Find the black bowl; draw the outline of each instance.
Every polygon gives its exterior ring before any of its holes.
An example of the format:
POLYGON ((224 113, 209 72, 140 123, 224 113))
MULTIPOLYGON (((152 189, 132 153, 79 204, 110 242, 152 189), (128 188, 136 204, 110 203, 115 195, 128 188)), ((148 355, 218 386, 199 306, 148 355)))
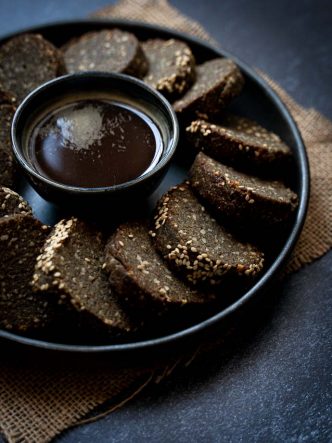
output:
POLYGON ((123 74, 95 72, 84 72, 60 77, 45 83, 34 90, 25 98, 16 111, 12 125, 12 136, 13 150, 17 161, 21 169, 37 192, 46 199, 75 211, 84 212, 85 207, 89 210, 108 207, 107 205, 133 200, 137 201, 147 196, 156 189, 165 175, 176 149, 179 133, 177 118, 170 104, 163 96, 140 80, 123 74), (67 97, 77 97, 84 96, 84 94, 94 94, 95 98, 99 94, 115 95, 117 99, 135 108, 151 119, 158 129, 161 137, 163 148, 160 159, 145 173, 137 178, 116 185, 101 187, 84 187, 72 186, 55 181, 43 175, 35 168, 28 149, 27 133, 32 124, 50 108, 56 108, 67 97))
MULTIPOLYGON (((198 63, 217 57, 230 57, 237 63, 245 77, 246 82, 243 94, 232 104, 232 109, 257 120, 262 125, 278 134, 292 149, 294 157, 294 173, 292 179, 292 187, 299 195, 299 204, 294 221, 287 234, 286 238, 280 245, 271 262, 259 280, 246 292, 240 295, 238 299, 208 318, 189 327, 164 335, 145 340, 136 340, 129 343, 100 345, 94 346, 66 344, 57 343, 25 337, 0 329, 0 336, 12 351, 16 343, 20 349, 25 348, 29 353, 33 349, 38 352, 48 352, 49 356, 59 356, 59 352, 80 360, 84 356, 88 359, 96 360, 98 354, 100 358, 117 354, 123 356, 140 355, 145 351, 151 355, 158 350, 165 351, 192 343, 222 327, 228 327, 229 323, 234 321, 234 317, 241 313, 246 313, 245 308, 249 306, 253 300, 258 300, 262 294, 266 295, 267 290, 280 272, 296 243, 304 223, 309 197, 309 169, 305 148, 296 124, 285 106, 277 95, 265 81, 252 69, 228 52, 217 49, 205 42, 182 33, 150 25, 118 20, 83 21, 57 23, 46 26, 32 28, 23 32, 39 32, 59 47, 69 39, 90 31, 116 27, 132 32, 142 41, 151 38, 178 38, 190 45, 198 63)), ((54 222, 59 216, 56 209, 39 198, 25 183, 22 187, 22 192, 35 208, 35 213, 45 222, 54 222)), ((149 201, 152 206, 160 195, 172 185, 184 179, 187 169, 176 158, 162 183, 149 201)))

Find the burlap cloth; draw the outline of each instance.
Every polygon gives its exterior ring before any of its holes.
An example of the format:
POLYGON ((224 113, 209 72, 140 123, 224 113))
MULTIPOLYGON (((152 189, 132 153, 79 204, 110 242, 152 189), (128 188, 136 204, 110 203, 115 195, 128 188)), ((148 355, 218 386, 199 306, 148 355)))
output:
MULTIPOLYGON (((62 369, 54 366, 43 369, 37 364, 28 364, 24 358, 15 363, 0 361, 0 423, 2 431, 10 442, 33 443, 50 441, 63 430, 79 423, 100 405, 106 404, 108 412, 120 407, 148 384, 159 381, 170 373, 176 366, 188 363, 192 357, 192 352, 188 351, 188 355, 178 359, 163 361, 151 367, 100 367, 93 370, 89 369, 66 367, 62 369)), ((315 110, 302 108, 277 85, 264 76, 286 104, 297 122, 306 145, 311 169, 311 196, 308 215, 302 234, 287 268, 288 271, 294 271, 324 254, 331 248, 332 164, 331 148, 332 144, 332 123, 315 110)), ((199 24, 181 14, 164 0, 123 0, 116 4, 96 13, 95 17, 113 17, 144 21, 174 28, 211 41, 210 37, 199 24)))

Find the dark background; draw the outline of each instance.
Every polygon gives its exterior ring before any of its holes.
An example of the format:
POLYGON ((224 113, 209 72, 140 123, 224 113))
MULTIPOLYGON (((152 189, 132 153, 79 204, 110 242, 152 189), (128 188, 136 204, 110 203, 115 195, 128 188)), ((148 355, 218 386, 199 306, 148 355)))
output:
MULTIPOLYGON (((150 387, 124 408, 95 423, 79 427, 69 431, 56 440, 60 443, 111 442, 247 442, 332 442, 332 390, 331 335, 332 317, 331 284, 332 252, 291 276, 270 291, 253 316, 249 315, 238 327, 238 332, 218 351, 198 361, 184 371, 179 370, 169 379, 157 386, 150 387)), ((284 0, 278 1, 256 0, 184 0, 171 3, 201 23, 223 47, 248 63, 263 70, 278 82, 303 105, 316 108, 332 119, 332 5, 330 0, 284 0)), ((99 0, 0 0, 0 35, 34 25, 64 19, 82 18, 94 10, 112 2, 99 0)))

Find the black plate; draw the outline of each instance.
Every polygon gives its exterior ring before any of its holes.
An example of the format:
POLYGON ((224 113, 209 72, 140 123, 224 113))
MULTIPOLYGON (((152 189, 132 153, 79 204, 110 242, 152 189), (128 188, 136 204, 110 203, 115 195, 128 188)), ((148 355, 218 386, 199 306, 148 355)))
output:
MULTIPOLYGON (((90 21, 84 20, 80 21, 58 23, 23 30, 22 32, 38 32, 59 47, 71 38, 93 30, 116 27, 132 32, 141 40, 152 38, 177 38, 189 43, 198 63, 220 56, 229 57, 233 59, 241 69, 246 79, 246 83, 243 93, 232 105, 233 109, 256 120, 267 128, 277 133, 293 150, 295 162, 295 174, 292 180, 292 186, 299 196, 299 207, 292 227, 287 238, 280 248, 273 261, 256 284, 239 298, 216 314, 201 322, 192 326, 168 335, 147 340, 118 344, 86 346, 82 345, 60 344, 21 336, 4 330, 0 330, 1 343, 11 346, 15 343, 24 348, 28 346, 40 350, 57 351, 79 355, 92 353, 109 354, 156 349, 183 343, 198 337, 217 327, 227 324, 232 315, 240 310, 256 297, 266 290, 283 266, 294 247, 303 225, 306 213, 309 195, 309 168, 304 145, 295 123, 285 106, 279 98, 256 72, 234 56, 223 50, 219 50, 204 42, 188 35, 163 28, 145 24, 118 20, 98 21, 90 21)), ((24 183, 21 190, 23 194, 31 203, 37 216, 45 223, 54 223, 61 215, 60 211, 40 198, 28 184, 24 183)), ((149 200, 147 207, 152 207, 158 197, 167 190, 170 186, 179 182, 184 178, 185 170, 179 164, 174 164, 160 187, 149 200)), ((18 33, 4 37, 0 42, 0 45, 7 39, 12 37, 18 33)))

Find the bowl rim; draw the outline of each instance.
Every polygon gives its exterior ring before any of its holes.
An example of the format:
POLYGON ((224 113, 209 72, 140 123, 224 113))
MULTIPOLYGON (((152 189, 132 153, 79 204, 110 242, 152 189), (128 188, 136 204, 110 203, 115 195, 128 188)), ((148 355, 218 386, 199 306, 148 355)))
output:
POLYGON ((190 327, 162 337, 122 344, 98 345, 75 345, 49 342, 32 338, 21 336, 11 332, 0 329, 0 338, 22 345, 44 350, 57 351, 70 354, 123 354, 146 350, 152 350, 165 345, 173 345, 178 341, 205 332, 241 308, 257 295, 263 292, 269 284, 282 268, 294 247, 303 227, 308 206, 310 189, 310 178, 308 158, 302 138, 294 120, 283 101, 265 80, 251 67, 228 51, 216 47, 209 43, 191 35, 165 27, 134 21, 114 19, 82 19, 80 20, 63 20, 52 23, 26 28, 2 37, 0 41, 4 41, 17 35, 27 32, 43 32, 65 26, 81 26, 85 25, 99 29, 103 26, 108 27, 131 28, 158 32, 166 38, 177 38, 204 49, 218 56, 231 58, 249 78, 259 85, 262 91, 273 103, 288 125, 293 135, 297 151, 299 167, 299 205, 292 229, 280 252, 264 274, 251 289, 226 308, 201 322, 190 327))
MULTIPOLYGON (((159 173, 163 169, 165 168, 175 154, 179 138, 179 124, 175 113, 169 102, 157 91, 139 79, 125 74, 119 73, 96 71, 86 71, 82 72, 63 75, 50 80, 40 85, 28 94, 20 104, 15 112, 11 126, 11 131, 12 149, 16 159, 27 175, 33 175, 35 179, 41 181, 46 185, 65 192, 69 192, 81 195, 92 195, 102 193, 113 193, 130 189, 159 173), (101 78, 121 81, 125 85, 130 83, 143 92, 141 96, 142 101, 147 94, 155 97, 160 105, 167 113, 170 119, 170 124, 169 126, 171 137, 167 146, 163 151, 159 160, 151 169, 136 178, 123 183, 109 186, 95 187, 82 187, 64 184, 51 179, 45 176, 32 167, 30 162, 26 160, 23 149, 18 140, 17 128, 24 112, 31 106, 31 102, 37 97, 43 94, 56 85, 65 83, 75 80, 79 81, 88 78, 101 78)), ((98 81, 96 87, 98 90, 98 81)))

